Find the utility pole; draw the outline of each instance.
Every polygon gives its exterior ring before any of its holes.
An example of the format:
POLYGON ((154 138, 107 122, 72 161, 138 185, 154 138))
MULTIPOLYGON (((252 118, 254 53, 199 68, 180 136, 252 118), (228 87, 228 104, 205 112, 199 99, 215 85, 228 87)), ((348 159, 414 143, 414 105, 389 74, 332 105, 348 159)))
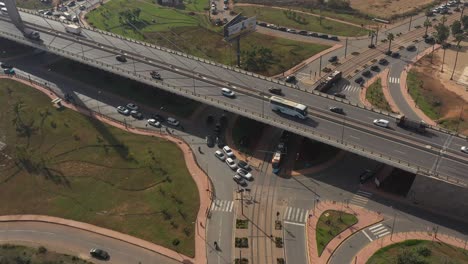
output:
POLYGON ((348 38, 347 36, 345 44, 345 59, 347 55, 348 38))
POLYGON ((236 40, 237 44, 237 65, 240 69, 241 64, 241 60, 240 56, 241 58, 240 49, 240 36, 238 36, 236 40))
POLYGON ((412 15, 410 18, 409 24, 408 33, 411 29, 412 19, 412 15))
POLYGON ((320 56, 319 61, 319 77, 321 77, 321 73, 322 63, 322 56, 320 56))

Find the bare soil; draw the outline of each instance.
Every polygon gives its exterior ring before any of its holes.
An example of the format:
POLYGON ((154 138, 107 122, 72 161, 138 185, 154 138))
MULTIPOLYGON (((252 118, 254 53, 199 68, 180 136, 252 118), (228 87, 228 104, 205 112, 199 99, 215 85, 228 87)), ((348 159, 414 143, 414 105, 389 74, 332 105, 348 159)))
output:
POLYGON ((409 12, 427 5, 435 1, 433 0, 405 1, 406 0, 350 0, 351 6, 352 8, 360 11, 360 12, 380 17, 389 18, 392 16, 409 12))
POLYGON ((462 83, 464 77, 463 72, 465 69, 465 74, 468 74, 466 61, 468 61, 468 43, 465 42, 459 54, 458 61, 453 80, 450 80, 454 63, 456 50, 454 47, 446 49, 446 53, 444 67, 444 71, 441 72, 442 66, 443 50, 441 49, 434 53, 433 63, 431 63, 431 56, 430 54, 418 61, 413 69, 417 71, 420 79, 424 81, 422 93, 441 102, 439 109, 440 116, 437 122, 443 127, 455 130, 458 128, 458 121, 461 120, 459 127, 459 133, 468 134, 468 84, 462 83))

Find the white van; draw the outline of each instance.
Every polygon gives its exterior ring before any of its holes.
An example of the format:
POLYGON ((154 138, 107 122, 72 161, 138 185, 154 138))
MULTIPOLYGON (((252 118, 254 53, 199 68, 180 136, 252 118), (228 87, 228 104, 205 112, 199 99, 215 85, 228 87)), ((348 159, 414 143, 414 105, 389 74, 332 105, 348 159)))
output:
POLYGON ((223 95, 227 97, 233 97, 235 96, 235 92, 227 88, 223 88, 221 89, 222 95, 223 95))
POLYGON ((384 119, 375 119, 373 122, 374 124, 378 126, 387 128, 389 124, 389 121, 384 119))

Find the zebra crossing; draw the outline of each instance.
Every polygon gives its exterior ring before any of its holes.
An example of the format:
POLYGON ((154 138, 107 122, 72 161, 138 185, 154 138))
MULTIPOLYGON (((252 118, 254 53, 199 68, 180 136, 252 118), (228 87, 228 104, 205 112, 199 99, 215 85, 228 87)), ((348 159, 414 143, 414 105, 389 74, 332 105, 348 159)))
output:
POLYGON ((287 207, 284 213, 283 218, 285 222, 301 223, 305 223, 307 222, 308 214, 309 211, 301 208, 287 207))
POLYGON ((372 193, 366 192, 360 190, 359 189, 355 195, 354 194, 350 202, 350 203, 356 205, 360 207, 364 207, 367 203, 369 199, 372 195, 372 193))
POLYGON ((396 77, 389 77, 389 83, 395 83, 396 84, 400 83, 400 78, 396 77))
POLYGON ((232 212, 234 203, 233 201, 223 200, 214 200, 211 206, 210 211, 230 212, 232 212))
POLYGON ((368 228, 367 231, 372 235, 369 235, 364 229, 363 232, 370 241, 373 241, 374 239, 378 239, 391 233, 391 231, 389 231, 388 227, 384 225, 381 223, 380 223, 368 228))
POLYGON ((342 90, 343 91, 344 91, 348 92, 353 93, 362 89, 359 87, 354 86, 347 84, 349 85, 345 85, 342 90))

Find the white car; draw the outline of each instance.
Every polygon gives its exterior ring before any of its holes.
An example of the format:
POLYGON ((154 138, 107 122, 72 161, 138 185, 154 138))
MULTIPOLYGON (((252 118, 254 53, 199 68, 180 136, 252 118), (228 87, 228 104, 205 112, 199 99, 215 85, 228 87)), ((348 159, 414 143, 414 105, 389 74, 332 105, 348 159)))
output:
POLYGON ((215 152, 215 156, 222 161, 224 161, 226 158, 224 154, 224 153, 219 150, 218 150, 216 151, 215 152))
POLYGON ((223 149, 224 153, 229 157, 234 157, 234 152, 233 154, 232 148, 231 150, 228 146, 224 146, 223 149))
POLYGON ((174 118, 170 117, 167 118, 167 123, 171 125, 176 127, 179 126, 180 122, 174 118))
POLYGON ((237 165, 232 158, 227 158, 225 161, 228 166, 232 169, 235 170, 237 167, 237 165))
POLYGON ((252 174, 245 170, 241 168, 238 168, 236 172, 237 172, 238 175, 244 178, 249 181, 253 179, 252 174))
POLYGON ((468 154, 468 147, 466 146, 462 146, 461 149, 461 151, 468 154))
POLYGON ((118 112, 123 115, 128 115, 130 114, 130 110, 123 106, 118 106, 117 109, 118 112))
POLYGON ((384 119, 376 119, 372 122, 376 125, 382 127, 386 127, 384 128, 388 127, 389 123, 389 121, 384 119))
POLYGON ((226 96, 227 97, 235 97, 235 92, 227 88, 222 88, 221 91, 222 95, 226 96))
POLYGON ((154 127, 161 127, 161 123, 158 121, 154 119, 148 119, 147 122, 148 124, 154 127))

